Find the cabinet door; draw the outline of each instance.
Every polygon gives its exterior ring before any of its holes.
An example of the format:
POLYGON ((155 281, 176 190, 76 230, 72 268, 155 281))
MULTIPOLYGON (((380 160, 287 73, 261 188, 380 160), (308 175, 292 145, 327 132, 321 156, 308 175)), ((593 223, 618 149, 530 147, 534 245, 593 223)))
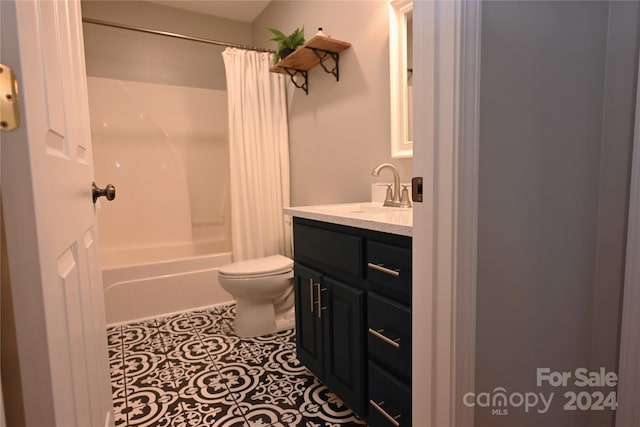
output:
POLYGON ((335 392, 350 408, 362 415, 365 409, 364 394, 364 376, 365 372, 364 359, 365 342, 364 325, 364 308, 365 292, 329 278, 323 277, 322 305, 327 309, 321 313, 323 319, 325 350, 325 373, 324 377, 327 386, 335 392))
POLYGON ((318 311, 317 294, 322 278, 321 274, 313 270, 296 263, 294 268, 295 288, 296 345, 298 359, 309 369, 319 377, 322 377, 323 371, 323 353, 321 319, 318 311))

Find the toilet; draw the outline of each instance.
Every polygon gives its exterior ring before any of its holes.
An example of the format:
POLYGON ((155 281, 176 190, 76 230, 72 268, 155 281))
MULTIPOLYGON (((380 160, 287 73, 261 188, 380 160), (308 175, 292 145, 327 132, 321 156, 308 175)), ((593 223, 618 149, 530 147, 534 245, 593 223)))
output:
POLYGON ((281 330, 293 328, 295 324, 294 310, 293 271, 293 260, 281 255, 275 255, 266 257, 236 262, 219 267, 218 277, 221 287, 234 297, 236 301, 236 313, 234 323, 235 332, 240 337, 255 337, 270 334, 281 330))

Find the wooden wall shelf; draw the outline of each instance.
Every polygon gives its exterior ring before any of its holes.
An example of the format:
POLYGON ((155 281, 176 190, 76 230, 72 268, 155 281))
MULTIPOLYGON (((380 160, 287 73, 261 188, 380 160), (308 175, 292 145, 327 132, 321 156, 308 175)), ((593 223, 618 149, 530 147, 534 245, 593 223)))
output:
POLYGON ((270 68, 271 72, 289 75, 293 84, 297 87, 303 89, 308 95, 308 71, 319 64, 321 65, 325 72, 333 74, 337 81, 339 81, 339 53, 351 46, 350 43, 322 36, 314 36, 302 46, 270 68), (333 61, 333 68, 329 69, 325 64, 326 59, 330 57, 333 61), (303 80, 301 83, 295 80, 296 76, 302 76, 303 80))

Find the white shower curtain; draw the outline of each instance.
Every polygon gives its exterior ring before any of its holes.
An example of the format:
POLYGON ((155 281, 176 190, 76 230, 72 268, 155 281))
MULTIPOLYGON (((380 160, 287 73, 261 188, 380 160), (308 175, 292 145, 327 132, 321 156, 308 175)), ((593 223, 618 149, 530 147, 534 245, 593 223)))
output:
POLYGON ((279 254, 291 256, 290 228, 283 215, 282 208, 290 205, 290 192, 288 130, 284 75, 268 72, 273 60, 273 54, 228 48, 222 53, 225 64, 228 98, 232 245, 234 261, 279 254))

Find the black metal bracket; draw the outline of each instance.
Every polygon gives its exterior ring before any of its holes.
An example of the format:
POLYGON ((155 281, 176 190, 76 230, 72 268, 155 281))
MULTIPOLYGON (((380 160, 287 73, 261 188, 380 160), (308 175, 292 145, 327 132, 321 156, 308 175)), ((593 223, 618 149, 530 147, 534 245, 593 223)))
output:
MULTIPOLYGON (((339 53, 306 46, 306 48, 312 50, 319 60, 319 63, 325 72, 331 74, 339 81, 339 53), (333 68, 329 69, 325 64, 326 58, 330 58, 333 60, 334 64, 333 68)), ((308 71, 284 66, 280 66, 289 76, 291 81, 296 87, 304 90, 308 96, 308 71), (297 81, 295 77, 299 75, 303 76, 300 83, 297 81)))
POLYGON ((339 81, 339 53, 335 52, 328 51, 316 48, 310 47, 306 47, 312 50, 320 61, 320 64, 326 73, 333 74, 337 81, 339 81), (331 57, 334 62, 334 67, 330 70, 326 67, 324 62, 327 57, 331 57))
POLYGON ((308 96, 308 72, 304 70, 299 70, 292 68, 282 67, 290 77, 291 82, 298 88, 303 89, 308 96), (294 77, 299 74, 302 75, 304 80, 302 83, 298 83, 294 77))

